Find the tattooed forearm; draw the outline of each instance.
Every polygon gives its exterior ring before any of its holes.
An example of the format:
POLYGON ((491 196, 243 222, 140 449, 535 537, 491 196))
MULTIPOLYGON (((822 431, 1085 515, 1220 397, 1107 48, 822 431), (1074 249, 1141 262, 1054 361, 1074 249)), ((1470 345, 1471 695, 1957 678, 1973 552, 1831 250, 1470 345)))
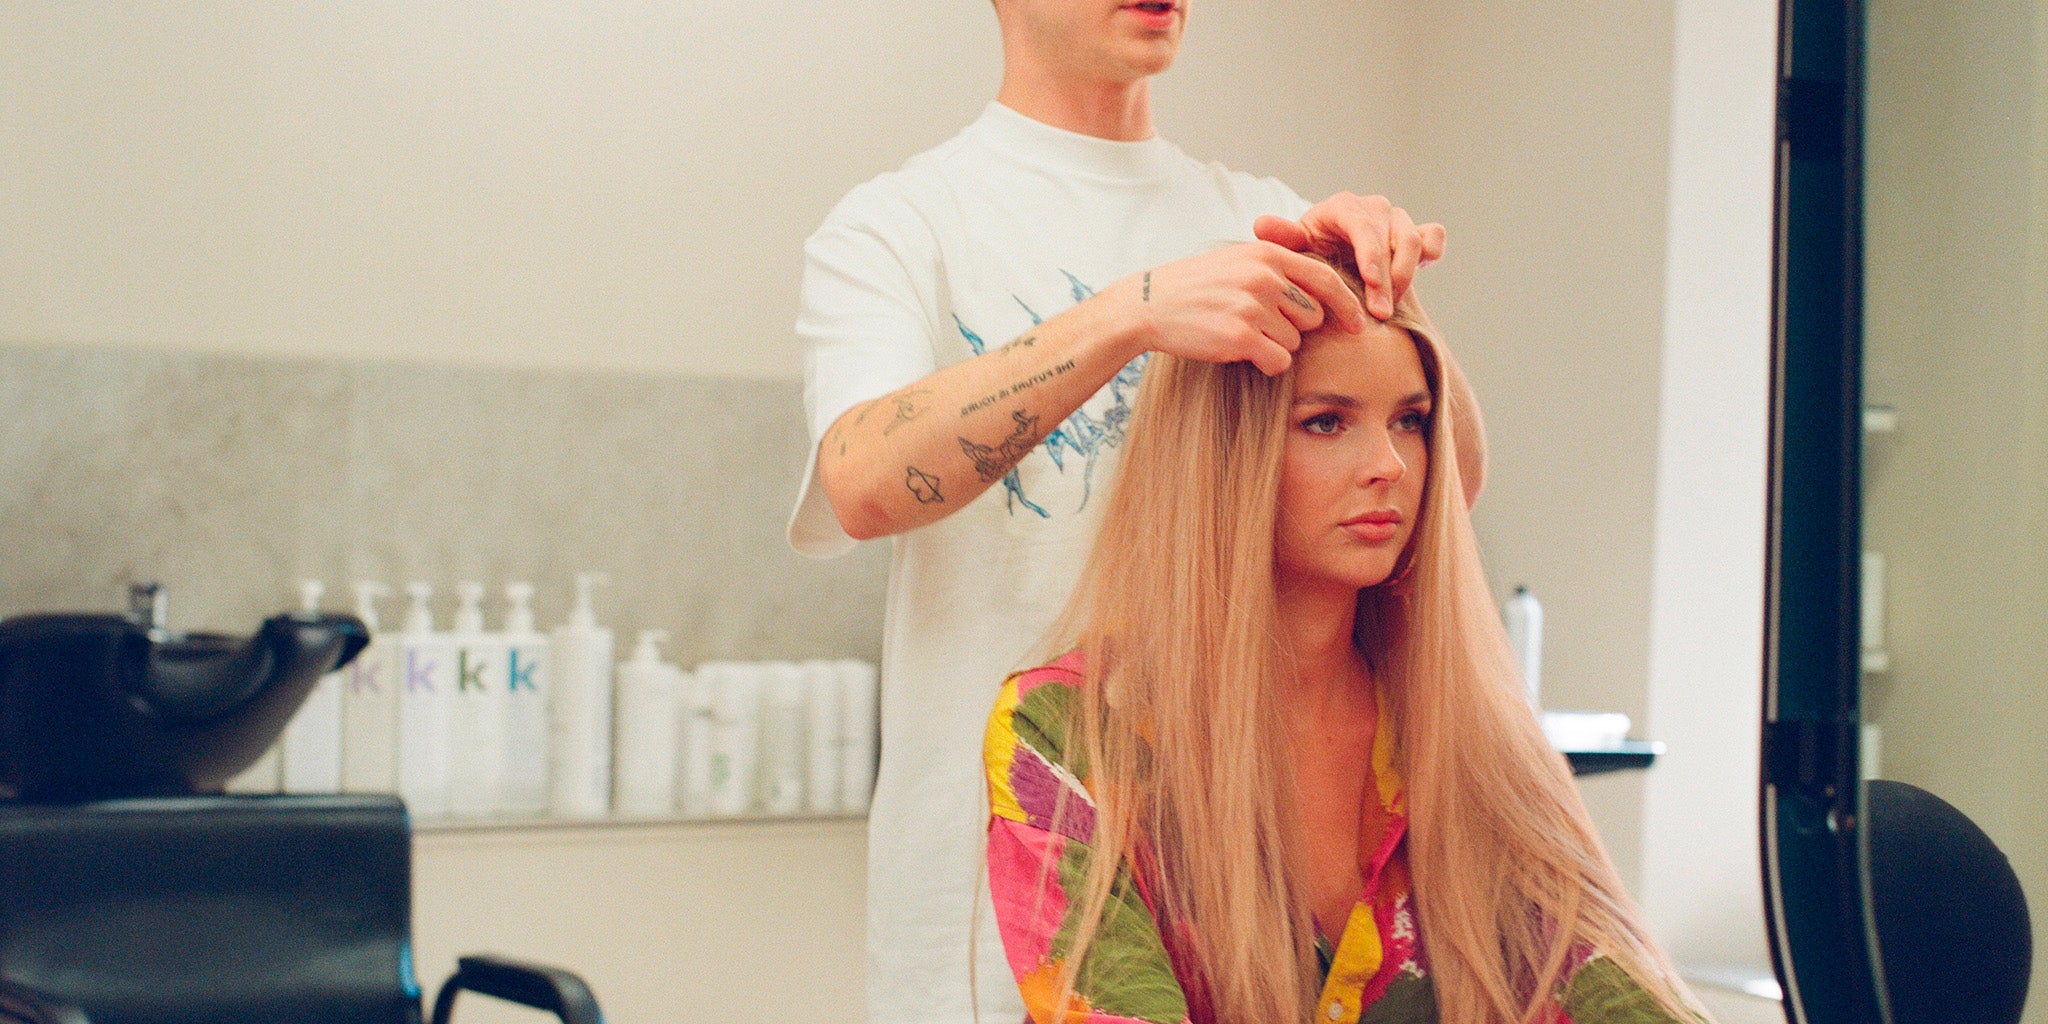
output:
POLYGON ((940 481, 938 477, 924 472, 913 466, 907 468, 905 480, 906 485, 917 501, 923 504, 943 503, 945 499, 939 488, 940 481))
POLYGON ((1032 376, 1018 381, 976 401, 962 407, 959 415, 964 418, 1005 398, 1041 384, 1076 368, 1076 361, 1069 360, 1032 376))
POLYGON ((1317 310, 1316 304, 1295 285, 1290 282, 1284 293, 1286 299, 1301 308, 1308 311, 1313 312, 1317 310))
POLYGON ((890 396, 896 408, 896 417, 881 431, 885 436, 892 433, 900 426, 916 418, 930 408, 923 404, 923 398, 931 393, 927 388, 890 396))
POLYGON ((993 446, 980 445, 964 437, 958 439, 963 451, 974 464, 977 473, 984 483, 992 483, 1001 478, 1030 452, 1042 437, 1037 428, 1039 417, 1029 416, 1021 409, 1011 413, 1016 426, 1012 434, 993 446))
MULTIPOLYGON (((846 437, 850 425, 845 414, 826 431, 821 447, 826 450, 835 450, 839 456, 846 456, 848 448, 846 437)), ((857 425, 863 421, 873 402, 865 402, 848 409, 852 419, 851 425, 857 425)))

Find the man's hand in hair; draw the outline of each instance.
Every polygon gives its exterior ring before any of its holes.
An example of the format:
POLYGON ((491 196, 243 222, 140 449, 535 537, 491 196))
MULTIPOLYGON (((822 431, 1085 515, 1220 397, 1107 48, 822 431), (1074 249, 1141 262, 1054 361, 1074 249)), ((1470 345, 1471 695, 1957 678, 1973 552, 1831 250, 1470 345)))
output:
POLYGON ((1381 320, 1392 315, 1395 302, 1410 288, 1417 269, 1442 257, 1447 232, 1440 223, 1416 224, 1407 212, 1380 195, 1362 197, 1343 191, 1311 207, 1298 222, 1271 215, 1259 218, 1253 227, 1257 237, 1294 250, 1336 255, 1348 247, 1354 252, 1360 277, 1367 289, 1366 310, 1381 320))

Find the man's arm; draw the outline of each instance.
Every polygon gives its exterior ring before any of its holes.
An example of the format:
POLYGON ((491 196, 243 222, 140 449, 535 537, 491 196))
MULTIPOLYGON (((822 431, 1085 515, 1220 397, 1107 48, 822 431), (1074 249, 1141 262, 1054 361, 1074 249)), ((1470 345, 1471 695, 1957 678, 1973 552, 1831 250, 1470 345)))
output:
POLYGON ((890 535, 937 521, 986 491, 1131 360, 1147 350, 1211 362, 1251 361, 1270 374, 1285 371, 1303 333, 1322 325, 1327 310, 1352 330, 1363 326, 1363 314, 1355 297, 1327 266, 1276 245, 1254 241, 1206 253, 1124 278, 1004 346, 935 372, 882 398, 852 407, 825 432, 818 451, 818 477, 843 528, 857 540, 890 535))

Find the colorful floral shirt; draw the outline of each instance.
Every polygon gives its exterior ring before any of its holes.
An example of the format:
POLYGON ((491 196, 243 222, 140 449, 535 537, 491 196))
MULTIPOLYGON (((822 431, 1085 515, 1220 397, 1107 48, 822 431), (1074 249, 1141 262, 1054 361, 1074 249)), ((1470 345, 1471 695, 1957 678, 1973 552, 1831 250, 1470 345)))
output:
MULTIPOLYGON (((984 750, 991 809, 987 859, 993 900, 1006 954, 1028 1009, 1038 1024, 1050 1024, 1061 993, 1061 977, 1078 923, 1066 895, 1080 891, 1096 818, 1087 779, 1065 761, 1067 729, 1080 680, 1078 655, 1072 653, 1051 665, 1014 675, 1006 681, 986 731, 984 750)), ((1407 819, 1402 784, 1393 766, 1390 733, 1383 724, 1374 742, 1371 777, 1377 800, 1368 800, 1361 834, 1378 839, 1362 852, 1365 887, 1335 945, 1317 937, 1324 978, 1316 1019, 1338 1024, 1433 1024, 1438 1020, 1426 953, 1419 933, 1405 853, 1407 819)), ((1148 882, 1127 859, 1111 892, 1113 904, 1076 977, 1076 991, 1066 1019, 1075 1024, 1178 1024, 1211 1020, 1198 991, 1184 985, 1146 894, 1148 882)), ((1593 957, 1581 962, 1566 981, 1556 1022, 1563 1024, 1676 1024, 1641 987, 1605 958, 1593 957)))

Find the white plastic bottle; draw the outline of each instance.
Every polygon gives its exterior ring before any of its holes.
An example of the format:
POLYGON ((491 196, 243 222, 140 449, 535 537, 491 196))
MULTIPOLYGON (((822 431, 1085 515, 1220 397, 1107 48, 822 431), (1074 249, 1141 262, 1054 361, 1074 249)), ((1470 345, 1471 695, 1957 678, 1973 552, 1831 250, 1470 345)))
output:
POLYGON ((576 602, 566 623, 552 634, 551 684, 553 688, 550 735, 550 810, 554 816, 565 818, 600 818, 609 811, 611 798, 612 730, 614 633, 598 625, 592 603, 592 590, 607 579, 603 574, 587 573, 577 576, 576 602))
POLYGON ((1540 680, 1543 631, 1543 611, 1540 603, 1525 585, 1518 585, 1513 595, 1503 604, 1503 618, 1506 631, 1525 685, 1527 699, 1532 709, 1540 709, 1540 680))
POLYGON ((865 814, 871 802, 876 776, 879 734, 878 705, 878 675, 875 665, 864 661, 847 659, 836 662, 841 686, 841 718, 844 741, 841 774, 840 808, 844 813, 865 814))
POLYGON ((686 677, 681 695, 678 803, 681 814, 687 817, 700 818, 713 814, 713 697, 723 670, 722 663, 709 662, 700 665, 686 677))
POLYGON ((668 637, 663 630, 642 630, 632 658, 618 665, 615 782, 616 813, 631 817, 655 817, 673 814, 677 745, 677 670, 660 659, 658 644, 668 637))
POLYGON ((402 685, 399 716, 399 792, 413 814, 422 817, 445 816, 451 810, 452 716, 456 683, 456 653, 449 635, 434 630, 430 610, 431 584, 415 581, 406 586, 411 602, 399 639, 402 685))
POLYGON ((804 697, 805 673, 799 665, 788 662, 774 662, 762 665, 763 689, 760 702, 759 781, 761 807, 766 814, 777 816, 794 816, 802 811, 805 784, 806 712, 804 697))
MULTIPOLYGON (((282 739, 282 783, 285 793, 335 793, 341 789, 342 708, 346 670, 325 673, 316 683, 287 726, 282 739)), ((309 579, 300 583, 301 615, 312 618, 320 615, 320 604, 325 588, 321 581, 309 579)))
POLYGON ((455 656, 455 693, 451 714, 451 742, 450 813, 460 816, 486 818, 503 810, 506 705, 504 637, 486 632, 481 602, 485 589, 482 583, 463 580, 456 587, 460 603, 450 636, 455 656))
POLYGON ((761 701, 766 666, 754 663, 726 662, 714 680, 712 696, 712 811, 717 816, 739 816, 754 810, 756 803, 761 701))
POLYGON ((368 580, 355 583, 356 615, 370 631, 370 642, 349 665, 343 699, 342 787, 350 793, 391 793, 397 791, 398 716, 401 685, 400 644, 381 632, 375 601, 390 589, 368 580))
POLYGON ((831 661, 815 660, 803 663, 807 732, 805 807, 811 814, 834 814, 840 811, 840 776, 844 755, 844 735, 841 717, 842 690, 835 665, 831 661))
POLYGON ((506 585, 508 607, 502 639, 504 644, 504 724, 502 813, 518 816, 537 816, 547 813, 549 798, 550 733, 549 720, 553 662, 550 638, 536 630, 531 604, 534 589, 531 583, 513 582, 506 585))

